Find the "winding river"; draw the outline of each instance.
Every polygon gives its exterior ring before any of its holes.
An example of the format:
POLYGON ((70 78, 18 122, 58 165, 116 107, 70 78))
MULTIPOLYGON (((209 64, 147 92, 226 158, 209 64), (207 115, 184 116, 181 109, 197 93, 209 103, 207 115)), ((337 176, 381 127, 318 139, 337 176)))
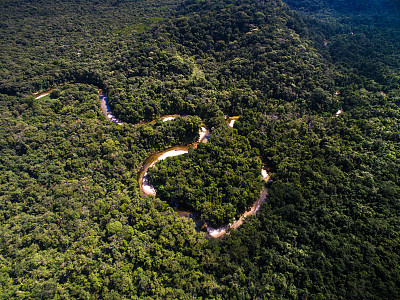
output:
POLYGON ((101 108, 107 120, 111 121, 120 125, 123 125, 123 122, 114 116, 113 115, 107 101, 108 99, 104 92, 100 89, 99 90, 99 95, 101 102, 101 108))
MULTIPOLYGON (((201 127, 199 131, 199 140, 196 142, 186 146, 176 146, 150 154, 142 163, 139 169, 138 178, 139 187, 142 194, 156 196, 156 191, 152 185, 148 182, 147 173, 148 169, 155 165, 159 161, 166 159, 166 158, 181 155, 187 153, 190 147, 195 149, 200 142, 206 143, 210 138, 210 131, 205 127, 201 127)), ((228 229, 236 229, 242 225, 247 216, 256 214, 259 211, 261 204, 265 202, 268 192, 265 184, 264 184, 258 200, 251 206, 249 210, 242 214, 240 218, 229 224, 218 228, 212 228, 202 221, 196 218, 194 214, 190 212, 177 210, 177 212, 180 216, 185 217, 192 218, 197 225, 196 230, 205 229, 210 237, 218 238, 228 233, 228 229)), ((108 103, 106 95, 100 88, 98 92, 101 104, 101 108, 107 120, 118 124, 123 125, 122 121, 115 117, 112 113, 108 103)), ((233 116, 226 119, 227 125, 233 128, 234 124, 239 118, 239 116, 233 116)), ((34 94, 35 99, 39 99, 50 94, 53 89, 51 89, 43 92, 34 94)), ((269 176, 266 170, 263 168, 260 173, 266 184, 269 180, 269 176)), ((161 121, 166 122, 172 120, 179 115, 169 115, 162 117, 161 121)), ((341 108, 333 117, 339 116, 343 111, 341 108)), ((154 123, 155 121, 147 122, 145 123, 154 123)))
POLYGON ((156 192, 153 186, 148 182, 147 173, 148 169, 153 166, 159 161, 166 159, 166 158, 181 155, 187 153, 189 148, 196 148, 200 142, 207 143, 208 139, 210 138, 210 134, 209 130, 202 126, 199 132, 199 137, 198 141, 190 145, 186 146, 175 146, 162 151, 160 151, 150 154, 143 162, 139 169, 138 180, 140 189, 143 194, 147 195, 151 195, 155 196, 156 192))
MULTIPOLYGON (((200 142, 206 143, 210 138, 210 134, 209 130, 202 126, 199 132, 199 140, 196 142, 188 146, 175 146, 162 151, 156 152, 149 155, 143 162, 139 170, 138 181, 141 192, 145 195, 149 195, 156 196, 156 191, 152 185, 148 182, 147 173, 148 169, 155 165, 159 161, 163 160, 167 158, 184 154, 188 152, 189 147, 196 148, 200 142)), ((267 190, 264 184, 258 200, 251 206, 249 210, 242 214, 240 218, 229 224, 218 228, 213 228, 209 226, 204 222, 196 217, 193 213, 186 211, 181 211, 176 208, 175 209, 180 216, 192 218, 196 225, 196 230, 205 229, 210 237, 218 238, 226 234, 230 228, 236 229, 242 225, 245 218, 256 213, 260 208, 262 203, 266 201, 267 190)), ((239 115, 234 117, 228 117, 226 121, 228 126, 233 127, 234 123, 239 119, 239 115)), ((268 182, 269 176, 266 170, 262 168, 261 174, 265 182, 268 182)), ((165 117, 161 120, 165 121, 172 120, 174 117, 165 117)))

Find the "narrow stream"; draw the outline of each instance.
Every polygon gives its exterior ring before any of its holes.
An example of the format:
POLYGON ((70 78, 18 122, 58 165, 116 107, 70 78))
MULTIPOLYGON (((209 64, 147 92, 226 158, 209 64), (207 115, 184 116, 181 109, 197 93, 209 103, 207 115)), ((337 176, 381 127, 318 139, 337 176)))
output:
POLYGON ((100 89, 99 90, 99 95, 101 102, 101 108, 107 120, 111 121, 120 125, 123 125, 123 122, 117 118, 113 115, 107 101, 108 99, 104 92, 100 89))
MULTIPOLYGON (((145 195, 149 195, 156 196, 156 192, 153 186, 148 182, 147 173, 148 169, 153 166, 159 161, 166 159, 166 158, 180 155, 188 153, 189 146, 190 147, 195 149, 199 143, 207 143, 211 136, 210 131, 205 127, 201 127, 199 131, 199 140, 191 145, 185 146, 176 146, 150 154, 143 162, 139 170, 138 180, 140 191, 145 195)), ((251 206, 249 210, 242 214, 240 218, 229 224, 218 228, 209 227, 204 221, 198 219, 192 212, 186 211, 180 211, 176 206, 174 209, 180 216, 190 218, 195 222, 197 231, 206 230, 209 236, 216 238, 218 238, 226 234, 228 229, 232 228, 236 229, 243 224, 243 222, 247 216, 257 213, 260 208, 262 203, 266 201, 267 191, 265 184, 264 184, 258 200, 251 206)), ((107 101, 108 99, 105 93, 100 88, 98 94, 101 101, 101 108, 107 120, 122 125, 124 123, 113 115, 107 101)), ((227 125, 233 128, 234 124, 239 118, 239 116, 227 117, 227 125)), ((35 99, 39 99, 51 93, 53 89, 51 89, 39 94, 34 94, 35 99)), ((179 115, 169 115, 162 117, 161 121, 166 122, 172 120, 179 115)), ((265 182, 268 182, 269 176, 266 170, 262 168, 261 174, 265 182)), ((339 112, 335 115, 339 115, 342 111, 339 112)), ((146 122, 151 123, 156 121, 146 122)))
MULTIPOLYGON (((246 217, 256 214, 259 210, 262 203, 266 201, 267 191, 265 183, 261 191, 259 199, 251 206, 249 210, 242 214, 240 218, 232 223, 216 228, 209 227, 204 221, 198 219, 192 212, 179 210, 176 206, 174 209, 180 216, 191 218, 195 222, 197 231, 206 230, 210 237, 218 238, 226 234, 229 228, 236 229, 242 225, 246 217)), ((140 190, 141 190, 143 194, 148 195, 156 196, 156 191, 152 185, 148 182, 147 173, 148 169, 155 165, 158 161, 163 160, 169 157, 180 155, 187 153, 189 146, 186 147, 182 146, 176 146, 165 150, 151 154, 145 160, 140 169, 138 178, 140 190)), ((202 127, 199 133, 199 141, 191 145, 191 147, 196 148, 199 143, 202 142, 206 143, 210 137, 210 132, 204 127, 202 127)), ((234 123, 239 119, 239 115, 234 117, 229 117, 226 121, 228 126, 233 127, 234 123)), ((269 176, 266 170, 262 168, 261 173, 263 179, 266 184, 269 180, 269 176)), ((167 121, 171 119, 171 117, 165 117, 162 121, 167 121)))
POLYGON ((46 96, 50 94, 53 90, 54 89, 50 89, 50 90, 45 91, 41 93, 35 94, 34 95, 34 96, 36 100, 46 96))
POLYGON ((233 128, 234 124, 239 118, 239 116, 235 116, 231 117, 228 117, 226 121, 229 127, 233 128))
POLYGON ((159 161, 163 160, 167 158, 184 154, 188 152, 189 147, 196 148, 200 142, 205 143, 209 140, 210 136, 210 131, 204 127, 201 127, 199 131, 199 140, 196 142, 188 146, 175 146, 162 151, 160 151, 150 154, 143 162, 140 168, 138 177, 139 187, 142 192, 146 195, 151 195, 155 196, 156 192, 153 186, 148 182, 147 173, 148 169, 155 165, 159 161))
MULTIPOLYGON (((205 143, 210 139, 210 132, 206 127, 201 127, 199 134, 199 140, 191 145, 185 146, 176 146, 150 154, 143 162, 140 168, 138 176, 138 181, 140 190, 143 194, 156 196, 156 192, 153 186, 148 182, 147 173, 148 169, 153 166, 159 161, 171 157, 188 153, 189 147, 196 148, 198 144, 202 142, 205 143)), ((214 228, 207 226, 207 224, 195 217, 193 213, 186 211, 179 211, 177 207, 175 209, 179 215, 192 218, 196 225, 196 230, 200 231, 201 230, 206 229, 209 236, 216 238, 223 236, 231 228, 236 229, 243 224, 243 222, 247 216, 256 214, 259 210, 262 203, 266 201, 266 197, 268 193, 266 186, 264 184, 258 200, 251 206, 249 210, 242 214, 240 218, 229 224, 218 228, 214 228)), ((101 108, 107 120, 122 125, 124 123, 113 115, 107 101, 108 99, 105 93, 100 88, 98 92, 101 103, 101 108)), ((226 119, 227 125, 233 128, 234 124, 239 118, 239 116, 233 116, 226 119)), ((49 90, 39 93, 34 94, 35 99, 39 99, 51 93, 53 89, 49 89, 49 90)), ((266 184, 269 180, 269 176, 266 170, 262 168, 261 173, 263 179, 266 184)), ((166 122, 172 120, 179 115, 169 115, 162 117, 161 121, 166 122)), ((343 111, 343 109, 339 109, 333 117, 338 117, 343 111)), ((148 122, 143 122, 143 124, 151 123, 155 122, 155 120, 148 122)))

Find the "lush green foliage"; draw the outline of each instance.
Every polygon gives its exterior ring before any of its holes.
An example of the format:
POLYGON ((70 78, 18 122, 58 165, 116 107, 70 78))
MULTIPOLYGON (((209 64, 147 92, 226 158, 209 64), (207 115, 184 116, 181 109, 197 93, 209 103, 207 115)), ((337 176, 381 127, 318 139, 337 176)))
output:
MULTIPOLYGON (((110 123, 101 115, 96 88, 78 84, 61 88, 57 99, 38 100, 3 97, 1 128, 0 182, 1 216, 2 228, 0 232, 1 254, 1 298, 51 299, 57 295, 63 298, 89 298, 91 293, 94 298, 104 298, 134 295, 158 294, 161 298, 183 295, 185 289, 200 295, 216 282, 211 275, 203 274, 199 268, 200 256, 198 248, 206 242, 203 237, 195 233, 193 225, 174 214, 166 204, 138 197, 136 177, 138 166, 149 152, 168 146, 169 141, 175 144, 188 142, 185 132, 185 119, 135 127, 128 125, 121 126, 110 123), (174 278, 177 268, 184 277, 174 278), (187 288, 180 278, 185 278, 188 284, 187 288), (165 270, 164 274, 159 272, 160 267, 165 270), (173 134, 182 133, 182 138, 173 134)), ((198 125, 195 132, 190 141, 197 140, 198 125)), ((189 125, 187 135, 193 132, 189 125)))
POLYGON ((261 187, 260 162, 256 155, 257 151, 251 148, 247 139, 234 134, 232 129, 225 125, 213 131, 212 139, 206 144, 200 143, 196 149, 190 149, 189 153, 182 156, 159 162, 149 173, 149 182, 156 186, 157 192, 161 199, 165 200, 172 204, 176 203, 181 207, 198 213, 203 220, 207 221, 209 225, 217 226, 227 224, 239 217, 253 203, 259 198, 261 187))
POLYGON ((51 1, 5 0, 0 3, 0 104, 0 299, 255 299, 397 299, 400 295, 399 203, 400 195, 400 137, 399 17, 397 1, 286 0, 293 11, 280 1, 227 0, 195 1, 51 1), (178 216, 165 200, 201 210, 206 204, 219 209, 202 210, 203 216, 218 224, 240 214, 258 195, 260 164, 258 156, 266 163, 273 180, 267 200, 257 215, 247 219, 240 229, 219 240, 206 240, 203 233, 195 232, 193 222, 178 216), (162 198, 140 197, 137 184, 137 169, 148 154, 174 145, 187 144, 197 139, 201 119, 213 132, 211 141, 188 154, 158 164, 151 175, 162 198), (98 88, 105 89, 114 114, 126 123, 122 126, 106 121, 99 108, 98 88), (186 116, 167 122, 144 123, 166 114, 180 114, 186 116), (224 115, 241 115, 233 131, 224 124, 224 115), (59 86, 50 96, 35 100, 31 93, 59 86), (345 110, 339 117, 333 116, 341 106, 345 110), (60 85, 67 82, 86 83, 60 85))

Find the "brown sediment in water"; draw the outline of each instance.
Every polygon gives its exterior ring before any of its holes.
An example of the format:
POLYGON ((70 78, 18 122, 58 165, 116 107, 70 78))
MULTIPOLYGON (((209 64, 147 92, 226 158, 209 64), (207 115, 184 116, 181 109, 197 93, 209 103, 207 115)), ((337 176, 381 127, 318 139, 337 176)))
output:
MULTIPOLYGON (((229 234, 228 229, 237 229, 242 225, 244 221, 248 216, 256 214, 259 210, 261 206, 262 203, 266 202, 266 198, 268 194, 268 190, 264 184, 263 187, 260 193, 260 196, 258 200, 251 206, 249 210, 242 214, 239 219, 227 225, 218 228, 214 228, 208 227, 207 228, 208 235, 215 238, 219 238, 226 234, 229 234)), ((269 176, 266 177, 262 179, 266 182, 270 181, 269 180, 269 176)))
MULTIPOLYGON (((148 169, 156 164, 160 160, 167 158, 165 157, 180 155, 188 152, 189 148, 197 148, 199 143, 207 143, 210 137, 210 131, 204 127, 202 127, 199 133, 199 139, 198 141, 186 146, 176 146, 160 151, 155 152, 149 155, 142 163, 138 174, 138 181, 141 194, 157 196, 154 188, 150 185, 152 189, 145 189, 143 185, 148 169), (173 155, 168 155, 168 153, 172 153, 177 152, 173 155)), ((264 185, 261 191, 259 199, 251 206, 249 210, 242 214, 240 218, 229 224, 215 229, 207 226, 205 223, 195 217, 193 213, 186 211, 177 211, 178 214, 183 217, 189 217, 193 219, 199 227, 207 229, 208 236, 218 238, 228 233, 229 235, 228 229, 236 229, 240 227, 248 216, 256 214, 262 203, 266 201, 266 197, 268 193, 267 189, 264 185)), ((107 102, 107 97, 103 91, 99 88, 98 93, 101 103, 101 108, 104 114, 107 119, 118 124, 122 125, 122 121, 113 116, 107 102)), ((150 124, 154 123, 158 120, 165 121, 172 120, 180 115, 171 115, 163 116, 148 122, 140 122, 136 125, 150 124)), ((51 93, 54 88, 38 93, 34 93, 35 99, 38 99, 51 93)), ((235 116, 226 118, 227 125, 233 127, 234 123, 239 119, 239 116, 235 116)), ((263 180, 268 182, 269 176, 263 168, 262 171, 263 180)), ((341 110, 337 115, 343 111, 341 110)))
POLYGON ((47 90, 40 93, 34 93, 34 95, 36 100, 48 95, 55 89, 53 88, 48 90, 47 90))
MULTIPOLYGON (((164 155, 170 152, 177 151, 183 151, 182 154, 188 152, 189 147, 195 149, 200 142, 207 142, 210 137, 209 134, 210 134, 209 130, 202 126, 200 133, 200 136, 198 141, 187 146, 177 146, 169 148, 163 151, 160 151, 150 154, 143 162, 139 172, 138 179, 139 187, 142 194, 156 196, 156 191, 147 181, 146 174, 149 168, 155 165, 160 159, 164 155)), ((249 210, 242 214, 240 218, 232 223, 216 228, 208 227, 204 221, 203 226, 199 226, 200 221, 195 218, 194 214, 188 211, 176 211, 183 217, 189 217, 193 219, 199 227, 205 227, 208 236, 215 238, 219 238, 228 233, 228 229, 236 229, 240 227, 248 216, 256 214, 260 208, 262 203, 266 202, 267 189, 264 185, 260 193, 259 199, 251 206, 249 210)), ((262 168, 261 173, 263 180, 267 183, 269 180, 269 176, 266 170, 262 168)), ((231 117, 233 118, 228 118, 229 122, 236 120, 240 117, 231 117)))
POLYGON ((232 117, 228 117, 226 120, 227 123, 229 127, 233 128, 234 124, 239 118, 241 116, 234 116, 232 117))
POLYGON ((152 186, 148 184, 146 175, 149 168, 153 166, 160 160, 162 160, 168 157, 180 155, 188 152, 190 148, 196 149, 198 144, 202 142, 202 143, 206 143, 209 138, 210 131, 204 127, 201 127, 199 134, 199 140, 193 143, 186 146, 174 146, 164 150, 155 152, 146 157, 146 158, 141 165, 139 169, 138 180, 139 188, 142 194, 147 195, 151 195, 155 196, 156 192, 152 186), (173 155, 168 155, 169 152, 173 155))
MULTIPOLYGON (((178 151, 178 153, 183 154, 188 152, 189 146, 175 146, 169 148, 162 151, 158 151, 151 154, 145 159, 139 169, 138 180, 140 190, 142 194, 147 195, 151 195, 156 196, 156 193, 153 187, 148 184, 146 175, 149 168, 153 166, 159 161, 162 156, 175 151, 178 151)), ((168 155, 164 158, 171 156, 177 156, 175 155, 168 155)))

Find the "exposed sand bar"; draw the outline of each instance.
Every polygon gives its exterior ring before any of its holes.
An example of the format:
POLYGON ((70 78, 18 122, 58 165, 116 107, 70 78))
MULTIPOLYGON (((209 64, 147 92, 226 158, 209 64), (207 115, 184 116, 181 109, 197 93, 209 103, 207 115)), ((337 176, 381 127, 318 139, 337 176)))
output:
POLYGON ((50 94, 50 92, 46 92, 48 93, 45 93, 35 97, 35 99, 39 99, 46 96, 50 94))
MULTIPOLYGON (((169 157, 172 157, 180 155, 187 153, 188 153, 188 150, 171 150, 169 151, 164 153, 158 157, 157 161, 160 161, 165 159, 169 157)), ((156 163, 155 161, 153 165, 156 163)))
POLYGON ((176 118, 172 116, 168 116, 170 117, 166 117, 162 119, 163 122, 167 122, 168 121, 173 120, 176 118))
POLYGON ((202 126, 199 131, 199 138, 197 142, 192 144, 188 146, 178 146, 172 147, 163 151, 157 152, 150 155, 145 159, 140 170, 138 177, 139 187, 145 195, 151 195, 155 196, 156 192, 153 186, 148 182, 147 173, 148 169, 155 165, 158 161, 166 159, 166 158, 181 155, 187 153, 190 146, 191 147, 196 148, 200 142, 206 143, 210 137, 210 133, 208 129, 202 126))
POLYGON ((265 169, 261 169, 261 174, 263 178, 263 180, 265 180, 269 178, 269 176, 266 170, 265 169))
POLYGON ((53 88, 42 92, 35 93, 33 94, 35 98, 35 99, 39 99, 48 95, 53 91, 53 88))
POLYGON ((116 123, 120 125, 123 125, 123 122, 117 118, 113 115, 110 108, 108 104, 108 99, 104 92, 101 90, 99 90, 99 95, 101 102, 101 108, 107 120, 116 123))
POLYGON ((341 109, 337 111, 335 115, 335 117, 339 116, 342 112, 343 114, 343 109, 341 109))
POLYGON ((261 204, 265 202, 268 192, 267 188, 264 185, 261 191, 259 199, 253 204, 249 210, 242 214, 240 218, 232 223, 229 224, 218 228, 214 228, 207 226, 207 233, 212 237, 217 238, 221 237, 226 234, 227 234, 227 230, 231 228, 236 229, 240 227, 248 216, 256 214, 259 210, 261 206, 261 204))
POLYGON ((170 150, 165 152, 161 152, 161 155, 149 165, 142 179, 142 191, 147 195, 151 195, 156 196, 156 192, 153 186, 153 185, 150 184, 148 180, 147 173, 148 168, 149 168, 153 166, 159 161, 163 160, 169 157, 172 157, 188 153, 188 150, 176 149, 172 149, 170 150))
POLYGON ((145 195, 151 195, 156 196, 156 192, 153 186, 148 182, 147 173, 147 171, 144 175, 142 182, 142 190, 145 195))
POLYGON ((205 127, 201 127, 199 131, 199 138, 198 142, 201 142, 206 143, 210 137, 210 133, 205 127))
POLYGON ((228 126, 233 128, 234 124, 239 118, 239 116, 235 116, 231 117, 228 117, 226 120, 226 121, 228 125, 228 126))
POLYGON ((138 181, 140 190, 146 195, 151 195, 155 196, 156 192, 154 188, 148 181, 147 173, 148 169, 155 165, 159 161, 171 157, 184 154, 188 152, 188 146, 176 146, 167 149, 163 151, 156 152, 149 155, 143 162, 138 175, 138 181))

